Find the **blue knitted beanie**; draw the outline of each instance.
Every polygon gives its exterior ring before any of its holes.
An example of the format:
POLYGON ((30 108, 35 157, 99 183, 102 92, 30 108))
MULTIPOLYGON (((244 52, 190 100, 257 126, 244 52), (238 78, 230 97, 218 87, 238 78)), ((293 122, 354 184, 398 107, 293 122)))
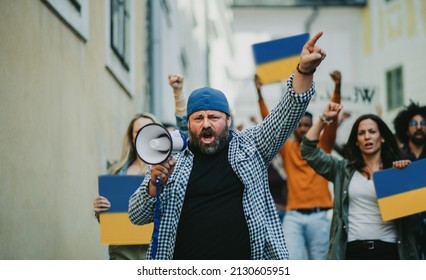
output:
POLYGON ((193 91, 190 95, 188 99, 187 106, 187 118, 193 113, 197 111, 204 110, 215 110, 220 111, 226 113, 229 117, 230 113, 228 102, 224 93, 219 90, 207 87, 203 87, 205 88, 200 88, 193 91))

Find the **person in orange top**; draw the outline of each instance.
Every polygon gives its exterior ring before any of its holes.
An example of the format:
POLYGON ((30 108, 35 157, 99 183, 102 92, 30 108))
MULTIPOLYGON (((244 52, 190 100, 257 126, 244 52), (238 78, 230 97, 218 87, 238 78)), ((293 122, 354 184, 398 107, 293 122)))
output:
MULTIPOLYGON (((307 111, 300 121, 298 126, 293 133, 293 138, 287 140, 280 151, 284 170, 287 175, 287 199, 286 214, 283 221, 283 227, 287 245, 289 252, 289 258, 297 260, 304 259, 327 259, 329 240, 330 221, 326 211, 332 208, 332 201, 330 192, 328 186, 328 181, 316 173, 301 156, 300 148, 300 144, 309 129, 312 125, 312 115, 307 111)), ((319 140, 319 147, 328 153, 332 151, 335 141, 338 124, 337 117, 330 122, 321 115, 320 118, 328 124, 325 128, 319 140)), ((262 118, 265 118, 270 113, 263 99, 261 91, 262 82, 259 77, 255 74, 255 82, 258 95, 258 101, 262 118)), ((341 99, 340 93, 341 89, 341 74, 338 70, 329 74, 336 85, 331 100, 336 103, 340 103, 341 99)))

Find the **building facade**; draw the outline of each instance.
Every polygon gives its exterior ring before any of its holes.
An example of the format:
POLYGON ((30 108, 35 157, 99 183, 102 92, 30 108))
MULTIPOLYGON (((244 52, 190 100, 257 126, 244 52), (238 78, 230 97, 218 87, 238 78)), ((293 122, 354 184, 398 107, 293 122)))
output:
POLYGON ((211 78, 212 73, 227 65, 216 57, 220 47, 222 55, 230 55, 230 22, 232 18, 229 1, 169 0, 20 0, 14 1, 0 0, 0 122, 1 126, 0 145, 0 259, 108 259, 107 246, 100 243, 99 225, 93 214, 93 201, 98 193, 98 175, 107 174, 107 166, 120 158, 123 136, 130 120, 138 112, 153 112, 160 120, 174 123, 174 100, 167 78, 169 72, 185 75, 185 95, 195 88, 215 83, 218 88, 225 83, 219 74, 211 78), (222 36, 226 33, 228 45, 223 51, 222 36))
MULTIPOLYGON (((421 78, 423 72, 422 46, 426 44, 426 2, 417 0, 351 0, 311 1, 307 0, 283 1, 268 0, 260 1, 243 1, 235 0, 233 8, 234 14, 234 33, 236 54, 232 78, 236 85, 235 102, 239 103, 236 122, 246 127, 253 124, 250 118, 261 119, 257 103, 257 96, 253 80, 255 66, 252 49, 253 44, 305 33, 314 34, 319 31, 323 31, 324 35, 318 42, 319 46, 325 49, 327 56, 315 74, 317 93, 308 108, 316 117, 321 111, 332 92, 334 86, 329 74, 333 70, 342 71, 342 103, 345 110, 353 115, 339 128, 336 142, 343 142, 347 140, 347 131, 351 126, 356 116, 363 113, 376 113, 381 115, 391 128, 396 113, 412 100, 426 105, 426 98, 422 91, 426 84, 426 80, 421 78)), ((283 82, 263 86, 263 95, 270 109, 276 104, 285 86, 283 82)))

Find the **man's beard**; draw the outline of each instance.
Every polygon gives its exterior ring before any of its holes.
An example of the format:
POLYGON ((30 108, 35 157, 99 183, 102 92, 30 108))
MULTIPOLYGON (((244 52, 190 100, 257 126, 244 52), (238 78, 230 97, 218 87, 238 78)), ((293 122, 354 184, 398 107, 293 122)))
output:
POLYGON ((426 139, 425 137, 425 133, 424 135, 423 131, 418 131, 414 134, 410 136, 410 140, 415 146, 419 147, 425 144, 426 139), (420 138, 416 137, 416 134, 418 135, 420 134, 424 136, 420 138))
POLYGON ((229 138, 229 130, 227 126, 225 126, 224 130, 218 134, 210 127, 206 129, 202 129, 202 130, 198 136, 190 130, 189 131, 190 138, 189 145, 202 153, 210 155, 218 152, 224 147, 225 147, 228 142, 229 138), (200 138, 204 136, 213 136, 215 141, 209 144, 203 144, 200 138))

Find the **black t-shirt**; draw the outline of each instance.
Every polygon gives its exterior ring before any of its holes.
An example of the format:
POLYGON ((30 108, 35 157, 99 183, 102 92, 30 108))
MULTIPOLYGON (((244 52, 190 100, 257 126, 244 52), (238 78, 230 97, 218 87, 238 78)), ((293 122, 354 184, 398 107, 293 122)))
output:
POLYGON ((248 229, 243 210, 242 201, 244 186, 230 166, 227 155, 229 146, 225 146, 219 153, 212 155, 207 155, 194 151, 194 161, 187 188, 183 207, 178 226, 174 254, 174 259, 189 260, 235 260, 250 259, 250 246, 248 229))

